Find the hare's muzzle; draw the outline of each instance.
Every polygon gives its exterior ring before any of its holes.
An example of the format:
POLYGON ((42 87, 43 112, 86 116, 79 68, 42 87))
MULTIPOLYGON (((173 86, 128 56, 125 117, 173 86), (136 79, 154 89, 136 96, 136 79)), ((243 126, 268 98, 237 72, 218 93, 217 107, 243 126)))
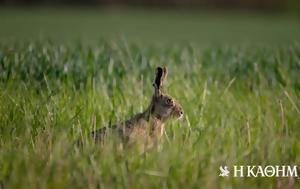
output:
POLYGON ((182 119, 184 115, 183 111, 181 109, 180 114, 180 115, 178 119, 182 119))
POLYGON ((184 113, 182 107, 180 105, 176 105, 174 108, 174 116, 178 119, 184 118, 183 117, 184 113))

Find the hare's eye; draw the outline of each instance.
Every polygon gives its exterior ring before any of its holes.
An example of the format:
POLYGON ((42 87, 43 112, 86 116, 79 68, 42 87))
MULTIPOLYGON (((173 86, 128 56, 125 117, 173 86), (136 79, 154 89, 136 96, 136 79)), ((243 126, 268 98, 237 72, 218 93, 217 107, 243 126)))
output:
POLYGON ((168 104, 172 104, 173 103, 172 99, 168 98, 167 101, 168 104))

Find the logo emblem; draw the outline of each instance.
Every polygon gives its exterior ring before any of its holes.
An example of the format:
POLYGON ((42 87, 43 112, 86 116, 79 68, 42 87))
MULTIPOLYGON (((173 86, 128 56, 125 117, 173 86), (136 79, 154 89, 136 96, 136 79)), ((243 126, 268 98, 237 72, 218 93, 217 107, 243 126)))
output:
POLYGON ((221 165, 219 168, 220 172, 219 176, 224 177, 228 177, 230 172, 231 171, 229 171, 227 166, 222 167, 221 165))

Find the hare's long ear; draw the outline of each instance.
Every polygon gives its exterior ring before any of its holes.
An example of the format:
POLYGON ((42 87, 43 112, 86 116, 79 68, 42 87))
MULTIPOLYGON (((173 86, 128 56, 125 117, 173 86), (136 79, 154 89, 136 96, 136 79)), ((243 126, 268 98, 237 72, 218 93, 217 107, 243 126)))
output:
POLYGON ((164 68, 160 67, 157 67, 156 72, 156 77, 153 85, 155 89, 155 95, 157 96, 161 94, 162 92, 163 81, 164 81, 167 75, 167 70, 164 66, 164 68))
POLYGON ((164 67, 163 70, 163 76, 161 82, 161 86, 165 80, 167 76, 168 72, 166 67, 164 67))

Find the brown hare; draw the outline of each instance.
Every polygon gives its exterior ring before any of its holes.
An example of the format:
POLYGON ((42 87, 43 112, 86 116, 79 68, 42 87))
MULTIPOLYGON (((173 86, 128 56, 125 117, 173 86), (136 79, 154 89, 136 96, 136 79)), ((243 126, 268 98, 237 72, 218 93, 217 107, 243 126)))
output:
POLYGON ((183 115, 183 110, 180 104, 172 97, 166 94, 163 90, 163 84, 166 78, 167 74, 167 68, 158 67, 156 70, 156 77, 154 83, 153 82, 154 92, 151 102, 147 109, 142 113, 137 114, 131 118, 119 124, 115 125, 111 127, 104 127, 94 131, 91 134, 93 138, 96 142, 102 142, 106 136, 110 133, 115 133, 120 138, 128 145, 138 143, 140 150, 144 151, 149 148, 153 146, 162 136, 164 132, 164 125, 167 120, 172 119, 180 119, 183 115))

